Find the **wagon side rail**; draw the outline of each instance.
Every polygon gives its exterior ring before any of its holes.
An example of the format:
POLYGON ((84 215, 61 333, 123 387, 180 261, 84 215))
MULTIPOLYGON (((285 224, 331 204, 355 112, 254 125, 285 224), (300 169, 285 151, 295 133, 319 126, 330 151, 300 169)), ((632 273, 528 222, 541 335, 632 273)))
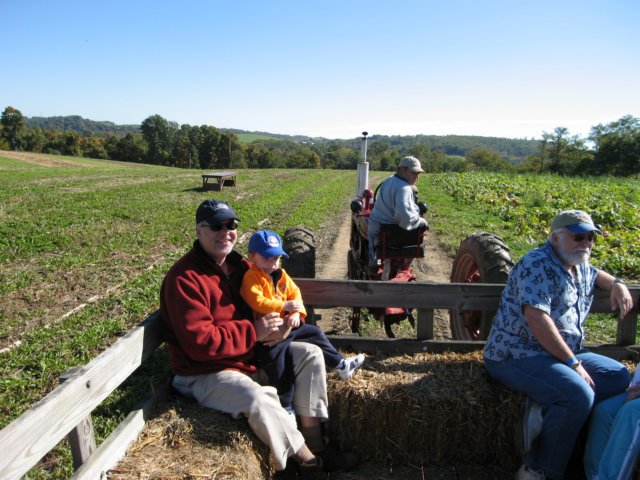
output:
MULTIPOLYGON (((161 343, 161 339, 158 315, 154 313, 144 321, 83 367, 77 370, 33 407, 0 431, 0 478, 9 479, 20 478, 34 466, 45 455, 78 426, 86 425, 86 419, 97 406, 141 365, 161 343)), ((90 443, 91 439, 85 437, 82 443, 90 443)), ((99 474, 95 476, 90 475, 85 478, 99 478, 99 474)))
MULTIPOLYGON (((325 280, 300 278, 295 280, 301 290, 305 303, 319 307, 326 308, 346 306, 351 307, 377 307, 400 306, 412 307, 418 309, 418 315, 416 328, 417 340, 433 340, 433 309, 449 309, 493 311, 497 310, 501 295, 504 288, 504 284, 407 282, 385 282, 350 280, 325 280)), ((640 300, 640 286, 629 286, 634 308, 622 319, 618 319, 616 341, 615 346, 625 346, 634 345, 636 341, 638 312, 640 300)), ((596 289, 595 296, 590 312, 595 313, 611 313, 610 298, 608 291, 596 289)), ((482 348, 483 342, 477 340, 460 344, 472 343, 482 348)))

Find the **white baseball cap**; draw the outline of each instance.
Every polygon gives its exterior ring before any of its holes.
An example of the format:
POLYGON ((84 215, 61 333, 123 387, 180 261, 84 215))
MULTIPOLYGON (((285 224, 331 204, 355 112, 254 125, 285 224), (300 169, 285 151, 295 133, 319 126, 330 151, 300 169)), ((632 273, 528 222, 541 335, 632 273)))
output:
POLYGON ((422 173, 425 171, 421 167, 421 163, 416 157, 410 156, 406 156, 401 159, 399 163, 399 167, 407 167, 410 172, 417 173, 422 173))

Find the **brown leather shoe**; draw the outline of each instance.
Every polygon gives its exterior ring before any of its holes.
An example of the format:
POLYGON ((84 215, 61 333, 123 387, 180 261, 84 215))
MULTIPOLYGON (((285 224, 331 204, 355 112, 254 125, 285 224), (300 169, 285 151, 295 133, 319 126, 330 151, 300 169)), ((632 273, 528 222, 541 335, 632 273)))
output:
POLYGON ((360 456, 356 453, 347 451, 343 452, 338 451, 333 448, 328 446, 323 451, 316 452, 316 456, 322 458, 325 471, 329 472, 338 471, 346 471, 352 469, 360 463, 360 456))

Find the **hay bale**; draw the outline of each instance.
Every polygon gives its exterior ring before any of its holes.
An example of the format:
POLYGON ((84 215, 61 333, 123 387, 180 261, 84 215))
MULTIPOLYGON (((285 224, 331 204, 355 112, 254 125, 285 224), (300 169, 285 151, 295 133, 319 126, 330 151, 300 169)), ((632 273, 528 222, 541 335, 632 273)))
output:
MULTIPOLYGON (((342 448, 350 448, 360 453, 366 463, 353 472, 331 475, 337 480, 432 478, 437 479, 470 478, 479 479, 511 478, 521 461, 515 438, 520 434, 524 396, 510 391, 492 381, 484 368, 480 352, 460 354, 452 353, 391 356, 369 356, 363 367, 348 381, 340 381, 336 373, 328 373, 331 438, 342 448)), ((171 395, 159 404, 154 415, 119 465, 107 473, 110 480, 147 479, 270 479, 274 469, 268 450, 252 433, 245 420, 235 420, 225 414, 200 407, 195 402, 178 395, 171 395)), ((624 362, 633 372, 634 363, 624 362)))
MULTIPOLYGON (((521 463, 521 425, 525 396, 511 391, 491 379, 483 365, 482 351, 469 353, 418 354, 410 355, 368 357, 362 369, 348 381, 340 381, 335 374, 329 374, 329 396, 332 437, 338 440, 341 448, 349 447, 360 453, 364 460, 392 465, 432 466, 493 465, 504 471, 515 471, 521 463)), ((633 362, 622 361, 632 373, 635 369, 633 362)), ((577 455, 575 465, 581 466, 581 455, 577 455)))
POLYGON ((483 366, 481 352, 460 354, 452 353, 369 357, 363 369, 347 382, 336 380, 331 375, 329 385, 331 431, 342 447, 349 446, 359 452, 365 460, 401 465, 479 465, 492 464, 508 470, 517 469, 521 460, 515 444, 516 433, 520 431, 523 396, 509 391, 492 382, 483 366))
POLYGON ((229 480, 270 478, 274 469, 268 450, 255 436, 248 427, 246 421, 235 420, 228 415, 200 407, 196 403, 178 395, 172 395, 158 406, 152 419, 148 422, 136 441, 129 448, 126 455, 117 466, 108 472, 108 479, 113 480, 144 479, 212 479, 229 480))

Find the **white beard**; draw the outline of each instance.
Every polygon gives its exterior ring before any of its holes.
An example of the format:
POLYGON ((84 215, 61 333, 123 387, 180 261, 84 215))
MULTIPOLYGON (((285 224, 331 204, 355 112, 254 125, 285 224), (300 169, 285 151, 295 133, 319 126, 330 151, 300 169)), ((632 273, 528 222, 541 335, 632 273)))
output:
POLYGON ((571 253, 564 252, 560 250, 559 255, 564 262, 570 265, 575 266, 582 264, 588 261, 590 255, 590 251, 583 251, 571 253))

